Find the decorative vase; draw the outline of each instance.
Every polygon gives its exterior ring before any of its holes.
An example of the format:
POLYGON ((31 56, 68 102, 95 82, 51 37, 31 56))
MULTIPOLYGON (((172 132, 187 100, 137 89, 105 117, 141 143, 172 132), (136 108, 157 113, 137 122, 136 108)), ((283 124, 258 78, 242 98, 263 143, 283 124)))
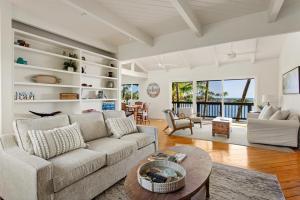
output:
POLYGON ((113 72, 108 72, 108 77, 113 77, 113 72))
POLYGON ((69 67, 68 66, 67 71, 74 72, 74 68, 73 67, 69 67))
POLYGON ((112 81, 107 81, 106 87, 109 88, 114 88, 114 82, 112 81))

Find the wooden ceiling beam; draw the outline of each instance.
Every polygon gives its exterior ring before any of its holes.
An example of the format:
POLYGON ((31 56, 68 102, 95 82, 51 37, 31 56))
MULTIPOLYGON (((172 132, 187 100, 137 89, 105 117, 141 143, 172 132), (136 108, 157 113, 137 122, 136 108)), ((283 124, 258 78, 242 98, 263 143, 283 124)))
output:
POLYGON ((101 4, 95 1, 72 0, 63 0, 63 2, 85 14, 90 16, 99 21, 107 25, 121 33, 137 41, 147 45, 152 46, 153 44, 153 38, 122 19, 118 17, 101 6, 101 4))
POLYGON ((201 25, 201 24, 194 12, 185 0, 170 0, 177 11, 189 27, 196 35, 196 36, 200 37, 202 36, 201 25))
POLYGON ((281 9, 283 5, 285 0, 271 0, 270 5, 268 11, 268 22, 275 22, 277 19, 281 9))

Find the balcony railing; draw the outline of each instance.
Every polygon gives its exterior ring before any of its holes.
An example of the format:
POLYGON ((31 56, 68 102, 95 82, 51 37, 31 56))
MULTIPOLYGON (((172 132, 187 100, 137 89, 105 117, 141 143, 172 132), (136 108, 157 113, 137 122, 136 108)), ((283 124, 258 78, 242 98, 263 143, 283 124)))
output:
MULTIPOLYGON (((235 119, 237 119, 237 115, 239 107, 241 108, 240 111, 241 112, 239 118, 241 120, 245 120, 247 119, 247 115, 252 109, 254 105, 253 103, 247 103, 229 102, 225 102, 224 105, 224 117, 229 117, 235 119)), ((202 117, 213 118, 220 116, 222 116, 222 103, 220 102, 197 102, 197 113, 201 115, 202 117)), ((192 107, 192 102, 172 102, 173 106, 173 110, 177 113, 179 108, 190 107, 192 107)))

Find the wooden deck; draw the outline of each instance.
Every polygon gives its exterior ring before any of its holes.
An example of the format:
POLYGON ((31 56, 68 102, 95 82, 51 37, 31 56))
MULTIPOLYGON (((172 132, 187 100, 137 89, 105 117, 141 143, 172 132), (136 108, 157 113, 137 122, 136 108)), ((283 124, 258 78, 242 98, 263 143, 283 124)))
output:
POLYGON ((151 125, 156 126, 159 130, 159 145, 161 149, 164 149, 171 146, 182 145, 189 145, 198 147, 203 149, 209 153, 213 161, 225 164, 259 171, 272 174, 277 176, 283 191, 287 200, 300 200, 300 151, 293 153, 288 153, 276 151, 236 145, 220 143, 221 142, 215 142, 191 139, 175 136, 169 136, 161 130, 167 125, 163 120, 151 120, 151 125))

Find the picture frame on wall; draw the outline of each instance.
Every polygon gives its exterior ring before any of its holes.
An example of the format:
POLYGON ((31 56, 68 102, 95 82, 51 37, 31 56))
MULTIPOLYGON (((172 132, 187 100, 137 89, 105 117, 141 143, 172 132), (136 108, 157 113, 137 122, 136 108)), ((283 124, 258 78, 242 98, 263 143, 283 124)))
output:
POLYGON ((282 84, 283 94, 300 94, 300 66, 296 67, 282 75, 282 84))

